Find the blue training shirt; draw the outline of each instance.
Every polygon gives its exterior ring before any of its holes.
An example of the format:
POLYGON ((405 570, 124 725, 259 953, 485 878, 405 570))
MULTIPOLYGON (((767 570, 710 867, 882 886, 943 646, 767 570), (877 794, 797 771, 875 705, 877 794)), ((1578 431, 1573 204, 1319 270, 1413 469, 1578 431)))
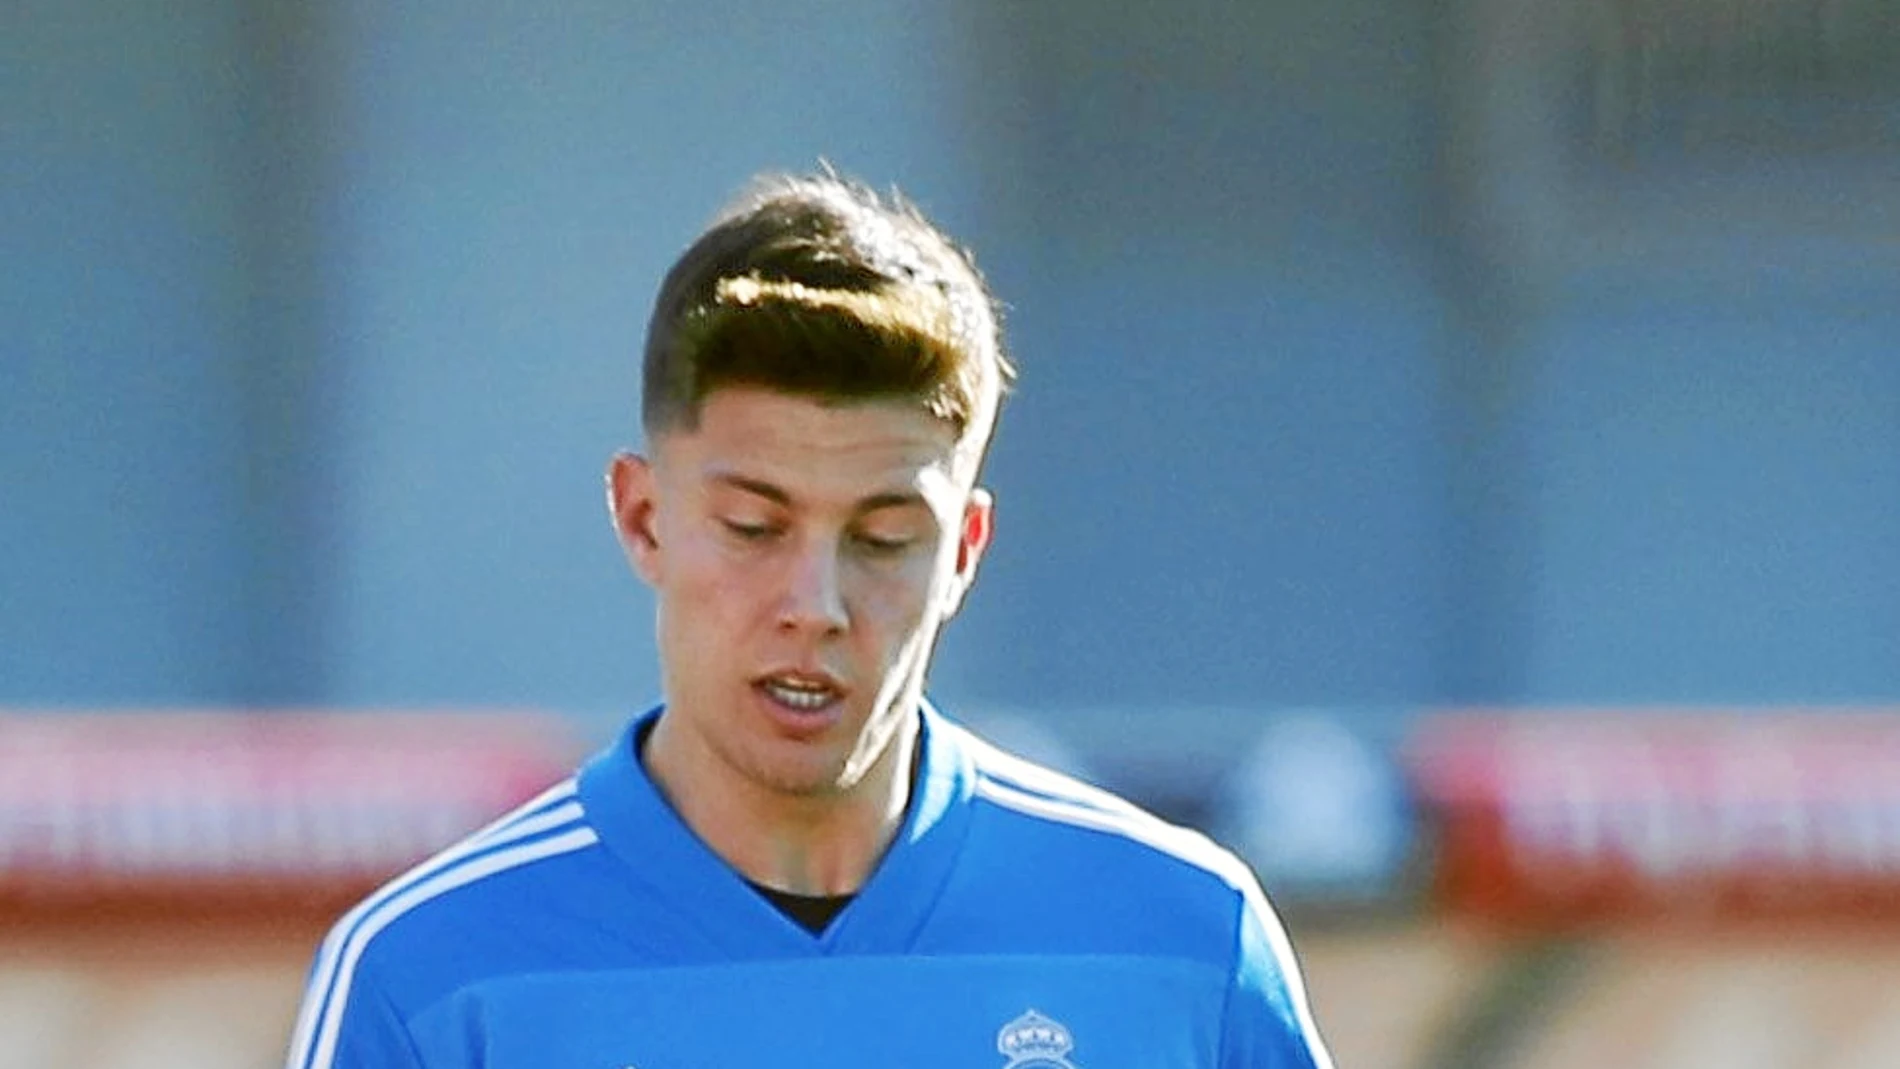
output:
POLYGON ((682 823, 645 774, 634 750, 646 713, 568 781, 384 886, 336 923, 315 958, 287 1069, 1078 1069, 1330 1069, 1283 931, 1246 866, 1199 834, 1166 823, 1113 796, 1000 752, 926 706, 917 787, 898 836, 864 887, 821 934, 808 933, 753 890, 682 823))

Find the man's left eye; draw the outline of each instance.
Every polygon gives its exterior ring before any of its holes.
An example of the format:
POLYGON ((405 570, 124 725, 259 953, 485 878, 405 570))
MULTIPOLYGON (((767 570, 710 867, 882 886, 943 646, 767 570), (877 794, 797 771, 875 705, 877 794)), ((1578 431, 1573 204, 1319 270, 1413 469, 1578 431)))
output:
POLYGON ((895 554, 903 552, 914 543, 914 539, 909 537, 887 537, 861 533, 855 536, 856 541, 865 549, 875 554, 895 554))

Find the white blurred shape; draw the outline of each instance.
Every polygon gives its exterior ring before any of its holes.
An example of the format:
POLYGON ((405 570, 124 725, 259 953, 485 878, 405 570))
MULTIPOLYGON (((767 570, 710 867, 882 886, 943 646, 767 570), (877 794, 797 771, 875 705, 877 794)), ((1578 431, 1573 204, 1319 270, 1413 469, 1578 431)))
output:
POLYGON ((1407 850, 1409 832, 1402 789, 1395 769, 1373 747, 1330 714, 1302 713, 1276 717, 1227 781, 1215 819, 1219 832, 1265 874, 1300 884, 1342 885, 1383 883, 1393 877, 1407 850))

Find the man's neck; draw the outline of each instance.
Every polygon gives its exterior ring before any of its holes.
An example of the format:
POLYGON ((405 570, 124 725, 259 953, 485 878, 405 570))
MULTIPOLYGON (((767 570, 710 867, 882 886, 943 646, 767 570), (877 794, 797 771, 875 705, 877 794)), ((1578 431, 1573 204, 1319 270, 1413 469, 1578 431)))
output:
POLYGON ((669 732, 664 715, 649 731, 639 756, 653 782, 687 827, 749 882, 802 896, 855 894, 879 862, 903 822, 920 753, 920 731, 914 724, 901 729, 863 777, 848 790, 823 794, 791 794, 774 790, 741 774, 685 732, 669 732))

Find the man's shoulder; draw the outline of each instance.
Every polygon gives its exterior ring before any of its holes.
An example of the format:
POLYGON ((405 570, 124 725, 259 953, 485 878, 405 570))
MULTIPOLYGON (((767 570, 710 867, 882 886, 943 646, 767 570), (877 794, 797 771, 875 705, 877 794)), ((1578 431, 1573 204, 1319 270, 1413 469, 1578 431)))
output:
POLYGON ((349 985, 370 976, 390 999, 411 1009, 440 991, 462 986, 487 970, 506 971, 528 928, 558 920, 561 901, 587 893, 588 857, 599 842, 569 779, 401 874, 362 900, 333 925, 319 950, 311 978, 313 985, 349 985))
POLYGON ((1233 906, 1237 898, 1258 894, 1258 885, 1250 868, 1238 856, 1197 830, 1167 820, 1120 795, 1014 754, 966 733, 966 746, 973 764, 973 800, 1011 842, 1011 852, 1016 864, 1033 867, 1043 862, 1072 871, 1144 881, 1141 885, 1196 896, 1224 909, 1233 906), (1086 861, 1086 869, 1075 870, 1078 860, 1086 861))

